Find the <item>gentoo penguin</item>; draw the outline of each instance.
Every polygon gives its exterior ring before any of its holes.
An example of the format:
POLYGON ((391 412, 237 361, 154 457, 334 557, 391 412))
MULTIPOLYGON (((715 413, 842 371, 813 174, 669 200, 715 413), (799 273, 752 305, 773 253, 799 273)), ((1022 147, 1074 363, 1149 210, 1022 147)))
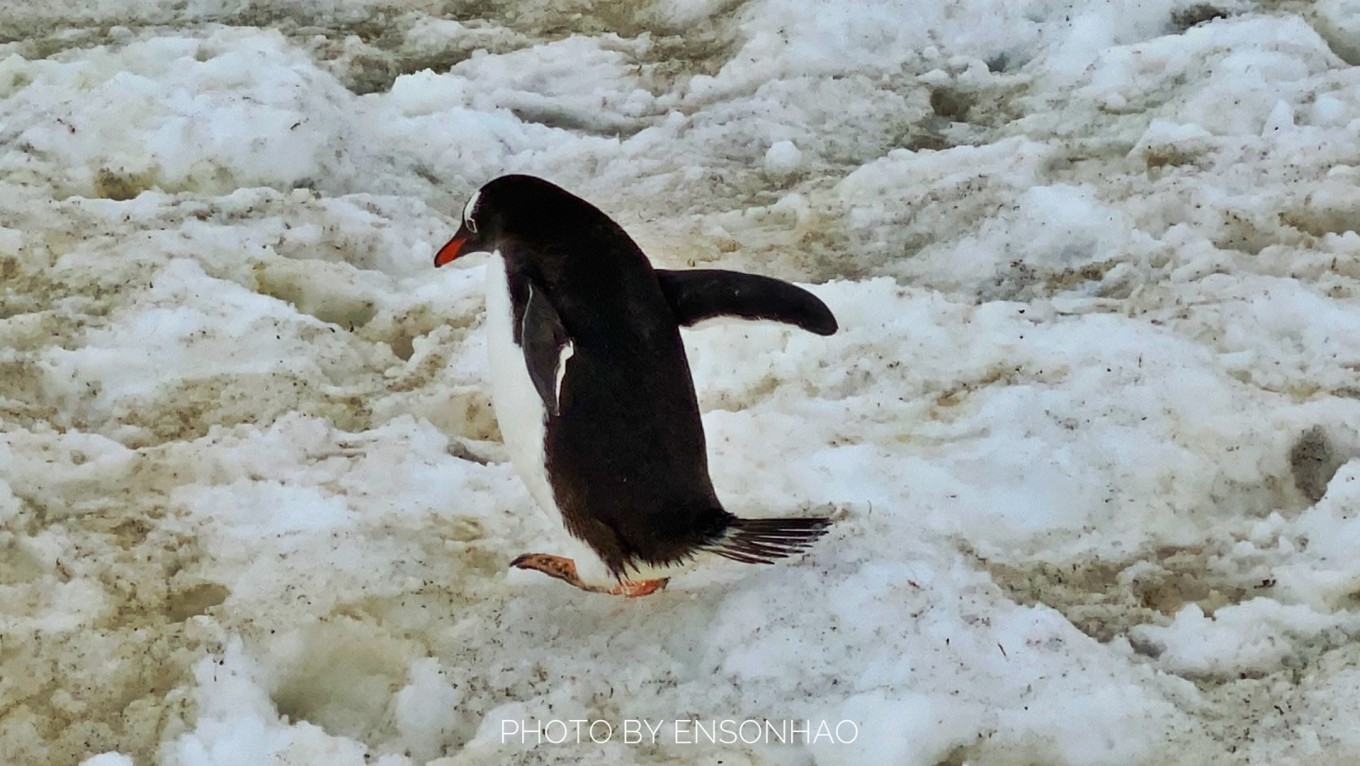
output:
POLYGON ((515 558, 513 567, 540 571, 586 590, 634 597, 653 593, 701 554, 709 553, 746 563, 770 563, 805 548, 826 531, 828 518, 741 519, 723 510, 709 478, 703 427, 679 328, 715 316, 777 320, 826 336, 838 328, 828 307, 807 291, 771 278, 718 270, 667 271, 653 268, 641 250, 616 222, 591 204, 540 178, 511 174, 488 182, 467 200, 458 232, 435 255, 436 268, 471 252, 488 251, 486 306, 493 408, 515 468, 540 506, 558 511, 576 549, 572 558, 532 552, 515 558))

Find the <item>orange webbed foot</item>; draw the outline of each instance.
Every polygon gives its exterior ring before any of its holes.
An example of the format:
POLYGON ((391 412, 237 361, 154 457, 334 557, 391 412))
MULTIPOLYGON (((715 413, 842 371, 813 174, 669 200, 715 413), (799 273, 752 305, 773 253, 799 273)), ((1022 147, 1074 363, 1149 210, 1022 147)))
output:
POLYGON ((585 583, 580 579, 575 562, 571 559, 549 554, 531 553, 522 555, 511 561, 511 567, 537 571, 586 591, 616 595, 632 598, 649 595, 664 589, 669 579, 643 580, 638 581, 622 580, 611 588, 585 583))
POLYGON ((609 592, 614 595, 620 595, 631 598, 641 597, 653 594, 665 588, 668 583, 668 578, 633 581, 625 580, 621 581, 609 592))

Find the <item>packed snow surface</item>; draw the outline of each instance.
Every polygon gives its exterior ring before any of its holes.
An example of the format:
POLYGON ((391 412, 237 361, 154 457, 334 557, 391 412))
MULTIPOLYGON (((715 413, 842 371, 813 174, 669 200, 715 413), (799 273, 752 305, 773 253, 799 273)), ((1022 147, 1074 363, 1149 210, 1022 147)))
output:
POLYGON ((1344 764, 1360 760, 1360 68, 1360 2, 1050 0, 534 0, 0 1, 0 760, 7 764, 301 764, 702 763, 749 764, 1344 764), (481 256, 436 271, 430 264, 475 187, 509 171, 546 176, 610 212, 661 267, 730 267, 805 283, 836 312, 842 330, 826 339, 774 325, 718 321, 686 332, 719 497, 744 517, 830 513, 834 530, 804 557, 773 567, 714 564, 638 601, 588 594, 506 565, 519 552, 553 552, 559 522, 538 511, 508 463, 486 391, 481 256))

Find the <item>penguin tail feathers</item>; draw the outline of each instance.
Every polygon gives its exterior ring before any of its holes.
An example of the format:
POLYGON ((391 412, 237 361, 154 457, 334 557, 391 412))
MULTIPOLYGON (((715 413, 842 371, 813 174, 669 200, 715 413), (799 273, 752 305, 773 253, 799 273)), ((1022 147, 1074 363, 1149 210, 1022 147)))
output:
POLYGON ((826 533, 830 525, 830 519, 825 517, 765 519, 744 519, 732 517, 728 525, 714 541, 704 547, 720 556, 743 563, 769 564, 804 550, 826 533))

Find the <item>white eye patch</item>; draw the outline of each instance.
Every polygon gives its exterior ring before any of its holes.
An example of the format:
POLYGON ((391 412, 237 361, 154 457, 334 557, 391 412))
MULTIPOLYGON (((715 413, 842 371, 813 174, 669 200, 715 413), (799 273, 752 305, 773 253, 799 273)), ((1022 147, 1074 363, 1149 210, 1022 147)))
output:
POLYGON ((469 198, 463 210, 463 222, 465 227, 473 234, 477 234, 477 226, 473 220, 473 216, 480 196, 480 191, 476 191, 469 198))

